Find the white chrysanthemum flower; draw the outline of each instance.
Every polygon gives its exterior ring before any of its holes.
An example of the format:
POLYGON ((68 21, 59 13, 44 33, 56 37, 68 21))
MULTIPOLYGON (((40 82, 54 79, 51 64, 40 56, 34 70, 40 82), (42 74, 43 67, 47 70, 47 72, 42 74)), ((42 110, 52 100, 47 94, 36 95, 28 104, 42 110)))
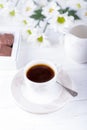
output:
POLYGON ((1 1, 0 2, 0 14, 1 16, 3 12, 8 8, 9 4, 7 2, 1 1))
POLYGON ((82 9, 77 12, 77 13, 81 20, 82 20, 87 23, 87 9, 82 9))
POLYGON ((87 2, 86 2, 83 0, 77 0, 73 1, 69 0, 66 5, 68 6, 66 7, 70 7, 72 9, 78 10, 87 8, 87 2))
POLYGON ((32 0, 30 0, 26 1, 22 6, 21 5, 20 12, 23 14, 21 15, 30 16, 36 8, 37 7, 33 2, 32 0))
POLYGON ((21 28, 31 27, 34 28, 36 24, 36 21, 30 18, 31 17, 22 16, 21 19, 20 24, 21 28))
POLYGON ((22 16, 19 12, 15 7, 11 7, 9 8, 9 7, 4 10, 2 15, 4 20, 6 23, 6 24, 11 25, 20 25, 20 24, 22 17, 22 16))
POLYGON ((31 47, 39 47, 43 48, 46 47, 50 47, 50 43, 46 36, 42 33, 38 34, 36 34, 35 38, 34 36, 31 42, 31 47))
POLYGON ((31 26, 24 27, 22 30, 22 37, 24 41, 25 39, 28 43, 31 42, 36 35, 37 33, 37 29, 36 28, 32 28, 34 27, 30 25, 31 26))
POLYGON ((46 16, 46 19, 49 19, 50 18, 57 13, 59 8, 55 2, 50 2, 48 5, 42 8, 42 14, 46 16))
POLYGON ((69 28, 72 24, 74 20, 75 19, 71 16, 68 16, 67 13, 63 14, 59 14, 59 13, 53 17, 49 22, 50 24, 48 25, 56 31, 59 32, 59 31, 62 32, 64 28, 69 28))

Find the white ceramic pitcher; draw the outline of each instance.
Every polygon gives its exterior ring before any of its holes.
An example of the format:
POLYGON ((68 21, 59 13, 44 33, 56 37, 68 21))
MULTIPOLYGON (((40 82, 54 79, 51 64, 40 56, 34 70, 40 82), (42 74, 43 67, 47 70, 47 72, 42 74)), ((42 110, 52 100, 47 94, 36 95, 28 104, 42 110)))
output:
POLYGON ((75 61, 79 63, 87 63, 87 25, 85 24, 78 24, 80 25, 76 25, 74 26, 65 34, 64 43, 66 55, 75 61))

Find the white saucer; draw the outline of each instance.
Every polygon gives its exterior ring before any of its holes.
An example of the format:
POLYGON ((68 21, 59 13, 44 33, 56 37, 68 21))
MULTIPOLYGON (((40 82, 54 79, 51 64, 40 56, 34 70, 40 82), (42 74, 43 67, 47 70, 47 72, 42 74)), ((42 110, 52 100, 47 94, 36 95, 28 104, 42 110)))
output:
MULTIPOLYGON (((71 98, 70 94, 69 94, 61 87, 61 90, 59 94, 58 93, 58 97, 56 96, 57 97, 50 102, 45 104, 41 104, 33 102, 30 97, 30 100, 26 98, 23 94, 22 87, 27 85, 25 84, 23 74, 23 69, 19 71, 15 76, 12 82, 11 91, 14 98, 19 106, 25 110, 29 112, 36 113, 40 113, 38 114, 43 113, 47 113, 55 111, 63 107, 65 103, 66 105, 67 101, 69 101, 71 98)), ((56 87, 60 87, 61 86, 56 86, 58 85, 56 84, 55 83, 56 87)), ((71 86, 70 87, 71 89, 71 86)))

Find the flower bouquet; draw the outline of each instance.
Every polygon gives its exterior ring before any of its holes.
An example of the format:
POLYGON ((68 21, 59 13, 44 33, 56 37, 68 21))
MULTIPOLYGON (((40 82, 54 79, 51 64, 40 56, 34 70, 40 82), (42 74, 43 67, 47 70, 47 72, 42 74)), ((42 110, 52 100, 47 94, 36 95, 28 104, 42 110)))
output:
POLYGON ((24 41, 26 41, 30 46, 35 47, 45 47, 56 46, 63 42, 64 32, 64 31, 69 29, 74 24, 81 22, 87 23, 87 0, 74 0, 76 1, 68 0, 27 0, 6 0, 1 0, 0 3, 0 17, 5 21, 1 23, 0 24, 13 26, 17 26, 20 28, 22 37, 24 41))

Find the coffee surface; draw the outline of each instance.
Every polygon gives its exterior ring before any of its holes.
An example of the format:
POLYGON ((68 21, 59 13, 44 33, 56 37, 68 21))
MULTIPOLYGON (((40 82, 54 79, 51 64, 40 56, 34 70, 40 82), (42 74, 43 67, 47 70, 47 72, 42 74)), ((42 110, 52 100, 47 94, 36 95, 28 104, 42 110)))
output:
POLYGON ((32 81, 37 82, 39 83, 48 81, 53 78, 55 74, 52 68, 44 64, 38 64, 33 66, 27 71, 26 75, 28 79, 32 81))

